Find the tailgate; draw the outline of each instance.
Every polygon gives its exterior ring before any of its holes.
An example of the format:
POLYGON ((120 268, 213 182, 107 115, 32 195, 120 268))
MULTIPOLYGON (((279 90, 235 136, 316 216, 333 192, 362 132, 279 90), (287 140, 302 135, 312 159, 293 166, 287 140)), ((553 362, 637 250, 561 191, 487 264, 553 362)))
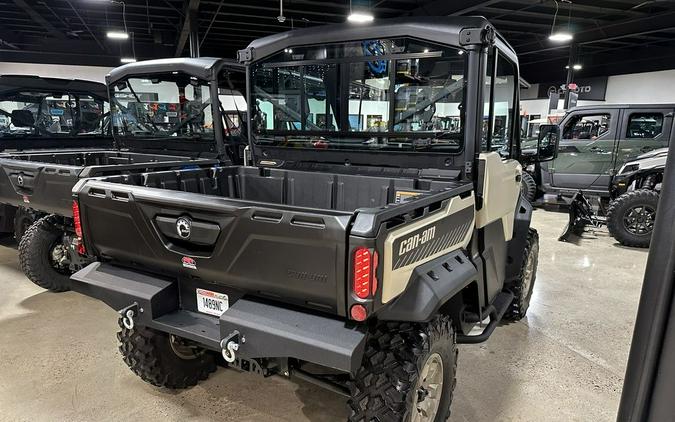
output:
POLYGON ((343 313, 345 306, 345 264, 346 232, 352 213, 317 210, 236 200, 210 195, 142 187, 85 179, 75 188, 79 199, 85 242, 89 252, 101 258, 156 273, 187 278, 194 277, 254 295, 302 305, 334 313, 343 313))
POLYGON ((5 158, 0 158, 0 165, 2 169, 0 173, 0 203, 28 207, 45 212, 71 216, 72 189, 78 179, 81 168, 77 166, 59 165, 21 160, 16 160, 5 158))

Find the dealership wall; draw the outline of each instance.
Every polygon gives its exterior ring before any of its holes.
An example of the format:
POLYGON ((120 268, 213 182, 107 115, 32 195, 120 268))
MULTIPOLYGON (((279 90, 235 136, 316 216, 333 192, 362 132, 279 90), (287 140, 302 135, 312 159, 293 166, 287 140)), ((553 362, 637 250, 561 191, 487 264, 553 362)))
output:
MULTIPOLYGON (((667 71, 650 72, 610 76, 608 78, 605 99, 604 101, 579 101, 578 106, 608 103, 675 103, 675 70, 665 70, 667 71)), ((538 84, 533 84, 530 88, 521 90, 521 113, 529 115, 539 115, 543 117, 548 114, 548 99, 537 99, 538 84)), ((558 106, 559 111, 563 109, 563 101, 561 100, 558 106)))

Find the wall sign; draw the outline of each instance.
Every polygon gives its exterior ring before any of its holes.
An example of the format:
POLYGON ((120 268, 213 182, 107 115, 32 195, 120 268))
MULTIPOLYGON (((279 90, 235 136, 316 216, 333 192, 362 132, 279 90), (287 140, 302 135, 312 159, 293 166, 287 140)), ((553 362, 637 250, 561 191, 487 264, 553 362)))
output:
MULTIPOLYGON (((604 101, 606 93, 608 77, 579 78, 574 79, 574 82, 577 86, 578 100, 595 100, 604 101)), ((557 88, 562 97, 563 92, 561 86, 565 84, 564 80, 563 81, 555 82, 540 83, 538 90, 538 98, 549 98, 549 88, 553 86, 557 88)))

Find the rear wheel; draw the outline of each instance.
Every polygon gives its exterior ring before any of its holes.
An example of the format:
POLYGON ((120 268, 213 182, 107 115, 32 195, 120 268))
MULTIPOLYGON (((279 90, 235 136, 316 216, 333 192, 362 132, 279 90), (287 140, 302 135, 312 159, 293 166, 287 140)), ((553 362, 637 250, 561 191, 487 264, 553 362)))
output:
POLYGON ((37 285, 54 292, 62 292, 70 289, 70 262, 68 248, 64 243, 64 236, 59 217, 51 215, 41 218, 28 228, 24 234, 19 244, 19 261, 21 269, 28 278, 37 285))
POLYGON ((438 316, 426 324, 396 323, 383 323, 377 326, 369 338, 362 365, 351 384, 351 397, 349 401, 351 412, 349 421, 369 422, 374 421, 437 422, 446 421, 450 414, 450 407, 456 380, 457 351, 455 335, 450 319, 446 316, 438 316))
POLYGON ((628 192, 620 196, 611 203, 607 212, 607 226, 610 234, 621 244, 626 246, 641 247, 649 247, 654 224, 659 196, 659 192, 643 189, 628 192))
POLYGON ((135 374, 145 381, 158 387, 164 387, 172 389, 183 389, 196 385, 199 381, 207 379, 216 369, 216 358, 215 354, 202 348, 187 340, 148 328, 136 326, 132 330, 125 327, 120 323, 121 331, 116 335, 120 343, 119 349, 124 361, 135 374))
POLYGON ((521 195, 527 199, 531 203, 535 201, 537 190, 537 186, 536 182, 531 174, 523 170, 521 178, 521 195))
POLYGON ((507 286, 514 294, 514 298, 503 318, 512 321, 517 321, 525 317, 530 304, 535 282, 538 263, 539 241, 538 234, 535 229, 529 228, 525 248, 523 251, 523 259, 520 272, 518 278, 507 286))

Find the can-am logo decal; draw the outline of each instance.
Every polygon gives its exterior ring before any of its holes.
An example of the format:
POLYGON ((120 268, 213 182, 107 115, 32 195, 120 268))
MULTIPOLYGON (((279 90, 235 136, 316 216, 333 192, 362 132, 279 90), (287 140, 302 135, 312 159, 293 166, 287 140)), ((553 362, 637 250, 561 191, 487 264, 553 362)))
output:
POLYGON ((429 258, 458 244, 466 237, 473 224, 473 207, 467 207, 435 222, 429 224, 409 233, 402 234, 393 241, 392 250, 393 255, 391 269, 395 270, 425 261, 429 258))
POLYGON ((409 237, 400 243, 399 250, 399 255, 402 255, 413 250, 414 249, 425 244, 435 238, 436 226, 433 226, 421 232, 409 237))
POLYGON ((191 269, 196 269, 196 262, 193 258, 189 257, 183 257, 182 259, 182 263, 183 267, 191 269))
POLYGON ((191 228, 192 222, 189 218, 185 217, 179 217, 176 222, 176 230, 179 237, 183 239, 189 239, 191 235, 191 228))
POLYGON ((24 184, 24 178, 21 174, 17 176, 17 183, 19 186, 23 186, 24 184))

